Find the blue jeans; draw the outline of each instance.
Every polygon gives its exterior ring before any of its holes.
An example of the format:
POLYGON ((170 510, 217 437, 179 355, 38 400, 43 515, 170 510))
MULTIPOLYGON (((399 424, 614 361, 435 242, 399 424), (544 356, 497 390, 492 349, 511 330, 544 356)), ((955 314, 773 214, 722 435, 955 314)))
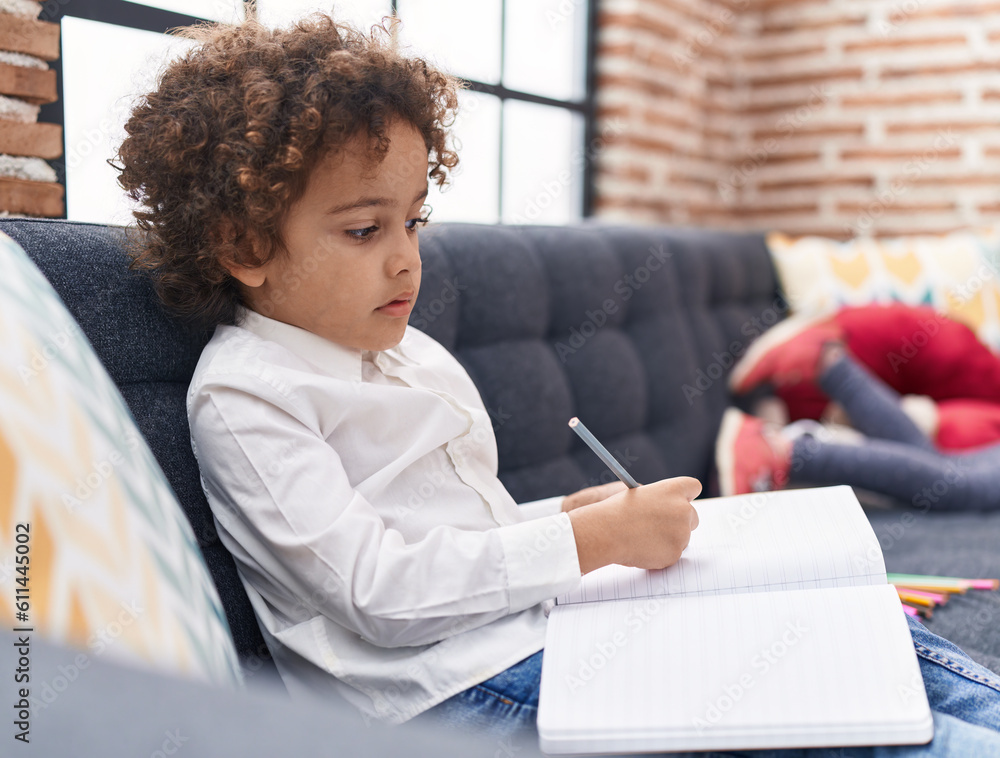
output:
MULTIPOLYGON (((910 758, 923 758, 951 756, 1000 757, 1000 676, 973 661, 958 647, 931 632, 913 617, 907 617, 929 702, 933 712, 935 733, 933 741, 927 745, 850 748, 824 748, 695 754, 700 758, 715 756, 751 756, 755 758, 910 758)), ((494 677, 457 694, 421 715, 420 719, 432 719, 451 727, 479 731, 501 738, 534 730, 538 704, 542 650, 494 677)))

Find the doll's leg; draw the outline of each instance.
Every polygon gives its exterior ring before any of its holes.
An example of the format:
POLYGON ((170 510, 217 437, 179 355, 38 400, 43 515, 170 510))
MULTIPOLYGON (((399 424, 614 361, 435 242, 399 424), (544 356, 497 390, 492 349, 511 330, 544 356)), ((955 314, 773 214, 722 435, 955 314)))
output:
POLYGON ((846 484, 889 496, 924 508, 945 509, 1000 509, 1000 445, 974 455, 947 456, 935 451, 918 448, 899 442, 867 438, 859 444, 840 444, 823 441, 820 435, 805 432, 793 441, 789 482, 816 485, 846 484))
POLYGON ((901 407, 899 394, 838 346, 827 350, 821 358, 821 368, 818 378, 818 384, 829 397, 841 404, 849 416, 853 426, 870 438, 896 441, 918 448, 930 451, 936 450, 934 443, 919 429, 901 407))

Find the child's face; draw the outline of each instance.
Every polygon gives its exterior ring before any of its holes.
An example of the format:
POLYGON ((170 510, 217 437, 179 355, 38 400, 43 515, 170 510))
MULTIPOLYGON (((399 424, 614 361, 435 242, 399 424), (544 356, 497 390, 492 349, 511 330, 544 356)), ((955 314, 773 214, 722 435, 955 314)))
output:
POLYGON ((391 144, 383 161, 373 168, 359 137, 349 142, 343 151, 325 156, 312 171, 303 195, 291 206, 281 229, 286 250, 261 267, 229 269, 246 286, 252 307, 260 313, 307 330, 346 347, 367 350, 385 350, 400 343, 420 286, 421 264, 418 249, 417 223, 427 191, 428 152, 419 133, 411 124, 398 120, 387 132, 391 144))

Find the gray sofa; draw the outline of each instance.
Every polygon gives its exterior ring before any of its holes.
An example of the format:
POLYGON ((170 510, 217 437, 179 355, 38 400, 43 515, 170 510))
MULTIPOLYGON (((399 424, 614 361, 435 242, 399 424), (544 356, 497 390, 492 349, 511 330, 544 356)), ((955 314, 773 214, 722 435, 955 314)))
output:
MULTIPOLYGON (((642 482, 685 473, 700 478, 712 494, 714 440, 724 408, 731 402, 724 379, 734 360, 760 330, 783 316, 786 309, 761 234, 733 234, 699 230, 588 225, 565 228, 517 227, 444 224, 422 231, 423 283, 411 322, 455 353, 475 381, 492 416, 499 446, 501 480, 519 502, 544 497, 609 480, 610 474, 568 429, 566 420, 577 414, 642 482)), ((232 560, 216 536, 190 447, 184 407, 186 387, 207 334, 187 331, 163 315, 147 281, 127 271, 120 228, 60 221, 2 219, 0 229, 20 243, 57 289, 118 385, 187 514, 221 596, 239 655, 251 671, 271 664, 232 560)), ((890 571, 968 576, 1000 576, 1000 513, 936 513, 907 507, 869 511, 890 571)), ((977 660, 1000 673, 1000 598, 996 592, 962 595, 940 610, 927 626, 963 646, 977 660)))

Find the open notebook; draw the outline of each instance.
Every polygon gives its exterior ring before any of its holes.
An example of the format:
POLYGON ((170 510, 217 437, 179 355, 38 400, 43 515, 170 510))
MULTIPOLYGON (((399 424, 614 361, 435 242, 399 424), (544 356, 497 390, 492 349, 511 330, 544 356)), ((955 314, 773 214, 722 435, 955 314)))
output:
POLYGON ((694 501, 701 521, 678 564, 657 572, 611 565, 586 575, 579 590, 559 598, 548 620, 537 723, 542 751, 550 753, 590 753, 927 743, 933 735, 932 719, 906 620, 893 587, 888 584, 879 542, 850 487, 829 487, 694 501))

